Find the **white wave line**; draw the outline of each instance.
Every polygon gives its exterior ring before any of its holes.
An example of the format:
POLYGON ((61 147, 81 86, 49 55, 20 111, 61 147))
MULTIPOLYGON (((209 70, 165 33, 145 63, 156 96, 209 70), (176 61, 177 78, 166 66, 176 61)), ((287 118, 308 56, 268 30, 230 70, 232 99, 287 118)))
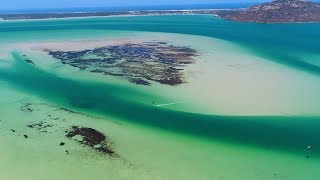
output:
POLYGON ((182 101, 178 102, 171 102, 173 103, 160 104, 156 105, 157 107, 168 106, 178 104, 183 103, 186 101, 182 101))

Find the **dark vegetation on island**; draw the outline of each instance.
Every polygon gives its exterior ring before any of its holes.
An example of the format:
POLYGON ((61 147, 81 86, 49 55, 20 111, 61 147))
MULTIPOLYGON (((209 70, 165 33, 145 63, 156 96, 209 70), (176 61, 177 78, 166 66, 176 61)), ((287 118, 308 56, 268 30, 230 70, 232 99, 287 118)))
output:
POLYGON ((218 13, 220 17, 230 20, 234 21, 245 22, 272 23, 291 22, 320 22, 320 3, 301 0, 276 0, 269 3, 266 3, 253 6, 243 11, 226 11, 218 13))
MULTIPOLYGON (((121 77, 132 83, 140 85, 150 85, 152 81, 168 85, 177 85, 185 82, 183 70, 186 65, 194 63, 195 61, 194 57, 197 56, 197 51, 188 47, 174 46, 165 42, 151 41, 150 42, 136 43, 130 43, 118 45, 107 46, 98 48, 79 51, 48 51, 48 54, 59 60, 64 64, 79 68, 81 70, 87 70, 93 73, 98 73, 109 76, 121 77)), ((74 102, 78 104, 82 104, 82 102, 74 102)))

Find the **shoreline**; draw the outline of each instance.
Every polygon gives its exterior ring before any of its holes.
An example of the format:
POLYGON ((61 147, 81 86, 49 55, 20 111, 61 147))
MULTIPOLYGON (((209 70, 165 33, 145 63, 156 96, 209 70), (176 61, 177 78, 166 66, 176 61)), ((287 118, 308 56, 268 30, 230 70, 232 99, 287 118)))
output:
POLYGON ((120 17, 143 16, 160 16, 165 15, 163 16, 172 15, 208 15, 219 16, 218 13, 222 11, 234 11, 243 10, 241 9, 186 9, 184 10, 153 10, 131 11, 127 11, 119 12, 121 11, 113 12, 81 12, 55 13, 33 14, 0 14, 0 22, 7 21, 30 20, 45 20, 66 19, 90 18, 107 17, 120 17))
POLYGON ((28 19, 5 19, 0 17, 0 23, 9 22, 7 23, 14 22, 22 22, 43 21, 47 21, 64 20, 68 20, 89 19, 95 19, 102 18, 100 19, 107 18, 115 18, 136 17, 143 17, 170 16, 206 16, 218 18, 227 21, 237 23, 259 24, 263 25, 284 24, 320 24, 320 22, 318 21, 302 22, 268 22, 240 21, 236 21, 228 19, 227 19, 223 17, 217 13, 216 14, 200 13, 181 14, 179 13, 168 13, 164 14, 131 14, 125 15, 127 14, 119 15, 113 15, 97 16, 93 16, 73 17, 53 18, 48 18, 28 19))
POLYGON ((2 18, 0 18, 0 23, 5 22, 21 22, 38 21, 55 20, 65 20, 82 19, 99 18, 116 18, 133 17, 141 17, 158 16, 211 16, 220 18, 218 15, 214 14, 167 14, 155 15, 152 14, 148 15, 119 15, 101 16, 94 16, 78 17, 74 17, 56 18, 36 19, 18 19, 6 20, 2 18))

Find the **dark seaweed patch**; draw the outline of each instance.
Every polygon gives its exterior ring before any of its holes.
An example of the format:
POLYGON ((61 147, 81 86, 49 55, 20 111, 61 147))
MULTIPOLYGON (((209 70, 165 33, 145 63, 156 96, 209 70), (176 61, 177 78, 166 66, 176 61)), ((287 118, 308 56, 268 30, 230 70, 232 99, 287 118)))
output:
POLYGON ((25 63, 26 62, 30 64, 35 65, 35 63, 31 60, 29 59, 25 59, 25 63))
POLYGON ((72 125, 71 129, 66 131, 66 137, 70 138, 75 140, 81 144, 87 146, 100 152, 106 154, 113 155, 116 153, 106 144, 108 143, 107 140, 106 136, 102 133, 94 129, 85 127, 73 126, 72 125), (80 139, 78 138, 76 137, 80 137, 80 139))
POLYGON ((52 124, 48 124, 45 122, 41 121, 40 123, 30 124, 26 126, 26 127, 38 130, 38 131, 47 132, 48 128, 54 127, 53 126, 52 124))
POLYGON ((71 114, 80 114, 76 112, 65 108, 59 108, 56 110, 60 110, 65 111, 71 114))
POLYGON ((173 46, 165 42, 149 41, 151 42, 137 43, 130 43, 126 44, 102 47, 90 50, 76 51, 48 51, 48 54, 59 60, 64 64, 79 68, 81 70, 88 70, 94 73, 99 73, 104 75, 120 77, 126 79, 130 82, 139 85, 145 85, 149 86, 151 81, 169 85, 177 85, 185 82, 183 71, 185 65, 194 63, 195 62, 194 58, 197 54, 196 50, 188 47, 173 46))
POLYGON ((24 57, 24 61, 30 64, 35 65, 35 63, 31 60, 27 58, 27 55, 21 55, 24 57))
POLYGON ((34 110, 31 106, 33 105, 30 103, 26 103, 26 104, 20 107, 20 110, 24 112, 33 112, 34 110))
POLYGON ((147 81, 140 78, 129 78, 129 81, 138 85, 143 85, 150 86, 151 84, 151 83, 147 81))

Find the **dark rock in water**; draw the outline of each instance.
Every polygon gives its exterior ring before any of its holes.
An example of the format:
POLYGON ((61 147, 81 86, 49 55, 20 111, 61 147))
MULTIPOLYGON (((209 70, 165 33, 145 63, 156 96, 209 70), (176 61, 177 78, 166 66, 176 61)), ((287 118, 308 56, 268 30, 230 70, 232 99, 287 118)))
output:
POLYGON ((9 129, 13 132, 15 132, 17 131, 13 129, 9 129))
POLYGON ((253 6, 243 11, 225 11, 217 12, 219 16, 233 21, 254 22, 268 23, 287 22, 320 22, 320 3, 301 0, 276 0, 271 2, 253 6))
POLYGON ((29 137, 26 135, 23 136, 27 139, 29 137))
POLYGON ((74 126, 71 129, 66 131, 66 137, 70 138, 75 140, 81 144, 85 145, 102 153, 111 155, 115 155, 115 153, 108 145, 107 139, 105 135, 102 133, 94 129, 90 128, 74 126))
POLYGON ((104 73, 104 70, 98 69, 93 69, 95 70, 91 70, 90 72, 95 73, 104 73))
POLYGON ((21 111, 26 112, 33 112, 34 110, 31 106, 33 105, 31 103, 27 103, 21 107, 20 108, 21 111))
POLYGON ((123 78, 135 84, 142 85, 150 85, 150 81, 158 82, 162 84, 177 85, 185 82, 183 72, 184 68, 187 64, 191 64, 195 62, 194 56, 197 56, 197 51, 191 48, 187 47, 174 46, 165 42, 149 41, 151 42, 137 43, 130 43, 119 45, 101 47, 89 50, 77 51, 49 51, 48 54, 59 60, 64 64, 79 68, 81 70, 88 70, 93 73, 98 73, 109 76, 113 76, 123 78))
POLYGON ((158 80, 156 81, 162 84, 171 84, 169 85, 179 84, 183 83, 181 79, 177 77, 167 77, 169 78, 164 78, 160 80, 158 80))
POLYGON ((80 114, 76 112, 69 109, 63 108, 58 108, 58 110, 66 111, 67 112, 73 114, 80 114))
POLYGON ((60 146, 64 146, 65 144, 66 143, 62 142, 58 145, 60 146))
POLYGON ((129 78, 129 81, 138 85, 142 85, 149 86, 151 85, 151 83, 140 78, 129 78))
POLYGON ((52 124, 48 124, 45 122, 41 121, 40 123, 30 124, 26 126, 26 127, 35 129, 40 131, 41 130, 43 132, 47 132, 48 128, 54 127, 53 126, 52 124))
POLYGON ((31 60, 29 59, 25 59, 25 63, 26 62, 30 64, 35 65, 35 63, 31 60))

